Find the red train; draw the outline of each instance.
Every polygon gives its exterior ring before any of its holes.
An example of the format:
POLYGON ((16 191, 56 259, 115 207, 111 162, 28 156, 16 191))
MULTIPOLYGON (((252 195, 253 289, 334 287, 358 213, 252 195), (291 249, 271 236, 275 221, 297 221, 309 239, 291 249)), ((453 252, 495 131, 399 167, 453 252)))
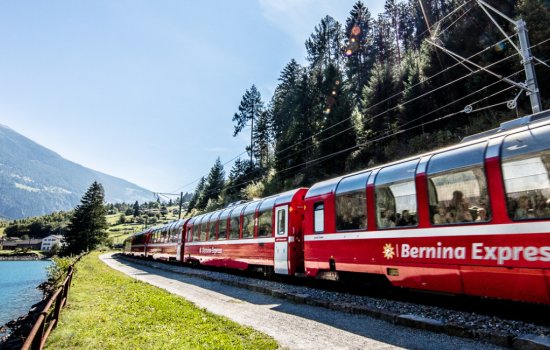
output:
POLYGON ((242 269, 258 269, 286 275, 304 274, 309 277, 330 278, 357 276, 381 278, 395 286, 424 290, 550 304, 550 110, 502 124, 500 128, 466 138, 457 145, 318 183, 308 189, 302 188, 176 222, 163 227, 138 233, 127 240, 124 251, 128 254, 199 264, 242 269))

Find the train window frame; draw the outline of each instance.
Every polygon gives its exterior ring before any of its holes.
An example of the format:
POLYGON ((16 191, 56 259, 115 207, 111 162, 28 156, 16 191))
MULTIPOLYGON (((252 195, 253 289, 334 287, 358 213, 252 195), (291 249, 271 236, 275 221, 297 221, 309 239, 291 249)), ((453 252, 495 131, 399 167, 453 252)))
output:
POLYGON ((488 145, 486 141, 476 143, 436 153, 430 159, 426 168, 426 178, 428 182, 428 199, 430 222, 432 226, 444 226, 478 224, 490 223, 492 219, 491 201, 485 166, 485 156, 488 145), (465 185, 466 181, 474 184, 465 185), (447 191, 444 187, 451 187, 447 191))
POLYGON ((325 229, 324 221, 325 217, 325 205, 324 201, 318 201, 314 203, 312 208, 313 212, 313 230, 315 234, 323 234, 325 229))
POLYGON ((347 176, 341 179, 338 184, 335 191, 335 205, 334 212, 336 232, 355 231, 367 230, 367 200, 366 189, 368 179, 372 172, 368 171, 347 176), (362 215, 357 215, 356 208, 362 208, 362 215), (352 204, 352 202, 356 202, 359 198, 359 203, 352 204), (345 216, 349 217, 346 220, 345 216))
POLYGON ((546 220, 550 219, 550 182, 550 151, 545 141, 550 137, 550 125, 537 128, 504 137, 502 146, 501 167, 503 179, 503 185, 508 217, 515 222, 546 220), (521 181, 513 181, 519 179, 521 181))
POLYGON ((416 190, 416 173, 420 159, 416 158, 410 160, 386 166, 380 169, 374 181, 376 224, 378 230, 418 228, 418 194, 416 190), (409 197, 413 199, 412 206, 407 209, 397 208, 396 197, 409 197), (398 216, 406 214, 410 216, 409 220, 414 220, 414 224, 408 224, 398 216), (398 189, 405 195, 395 196, 394 191, 398 189), (411 209, 413 209, 414 215, 410 215, 411 209), (398 224, 402 222, 405 224, 398 224))

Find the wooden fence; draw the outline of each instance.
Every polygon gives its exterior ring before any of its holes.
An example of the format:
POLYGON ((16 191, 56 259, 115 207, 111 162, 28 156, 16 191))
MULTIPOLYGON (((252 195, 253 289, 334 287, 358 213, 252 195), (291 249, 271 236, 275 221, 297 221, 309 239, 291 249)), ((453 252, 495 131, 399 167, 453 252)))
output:
POLYGON ((81 254, 69 268, 67 275, 61 286, 57 288, 46 304, 43 309, 26 339, 21 349, 24 350, 39 350, 43 349, 45 343, 52 330, 57 326, 61 309, 65 306, 72 279, 74 272, 74 264, 79 261, 82 256, 81 254))

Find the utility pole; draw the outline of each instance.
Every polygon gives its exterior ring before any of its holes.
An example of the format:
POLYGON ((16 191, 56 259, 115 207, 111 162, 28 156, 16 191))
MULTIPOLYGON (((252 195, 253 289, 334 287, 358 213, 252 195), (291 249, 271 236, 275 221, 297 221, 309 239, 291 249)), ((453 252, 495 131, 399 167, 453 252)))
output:
POLYGON ((178 219, 181 219, 182 208, 183 202, 183 192, 180 192, 180 196, 179 209, 178 219))
POLYGON ((526 25, 525 21, 521 19, 515 21, 482 0, 477 0, 477 2, 486 14, 521 56, 526 76, 525 87, 526 93, 530 98, 532 112, 537 113, 541 111, 541 101, 533 62, 533 58, 531 54, 529 39, 528 40, 526 25), (502 28, 491 15, 488 10, 492 11, 501 17, 514 24, 519 38, 520 46, 519 49, 502 28))
POLYGON ((253 125, 255 113, 255 103, 256 102, 252 101, 252 107, 251 126, 251 135, 250 154, 250 165, 252 168, 253 160, 253 125))
POLYGON ((526 83, 527 87, 531 92, 527 92, 531 103, 533 114, 542 111, 542 105, 537 80, 530 48, 530 43, 527 32, 525 20, 521 19, 516 22, 516 27, 518 34, 520 44, 522 59, 526 76, 526 83))

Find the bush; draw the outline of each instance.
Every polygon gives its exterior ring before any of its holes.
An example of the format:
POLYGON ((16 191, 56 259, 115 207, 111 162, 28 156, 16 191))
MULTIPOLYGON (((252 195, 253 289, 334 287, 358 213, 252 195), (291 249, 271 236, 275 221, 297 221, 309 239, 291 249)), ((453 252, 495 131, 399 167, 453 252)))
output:
POLYGON ((126 222, 126 218, 124 214, 120 214, 117 224, 119 225, 127 223, 126 222))
POLYGON ((68 272, 70 266, 76 261, 76 257, 52 257, 52 264, 47 267, 47 280, 38 287, 43 291, 44 295, 48 295, 52 293, 58 287, 62 284, 64 279, 68 272))

